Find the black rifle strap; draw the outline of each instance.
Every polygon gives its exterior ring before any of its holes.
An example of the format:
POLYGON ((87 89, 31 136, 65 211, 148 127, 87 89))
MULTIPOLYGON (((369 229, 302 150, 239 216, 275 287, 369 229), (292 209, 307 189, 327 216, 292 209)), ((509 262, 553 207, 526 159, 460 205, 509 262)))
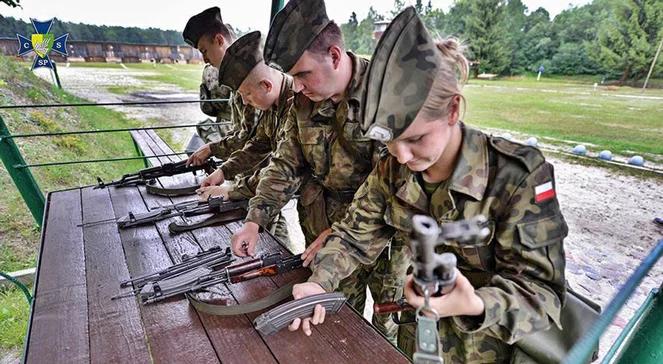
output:
POLYGON ((199 222, 191 224, 187 224, 182 222, 171 222, 168 227, 170 233, 174 235, 206 227, 219 225, 241 220, 246 217, 246 209, 241 209, 232 210, 216 214, 199 222))
POLYGON ((152 185, 148 184, 146 188, 147 193, 154 195, 169 197, 187 196, 196 194, 196 190, 200 188, 200 185, 178 186, 170 188, 163 188, 156 185, 152 185))

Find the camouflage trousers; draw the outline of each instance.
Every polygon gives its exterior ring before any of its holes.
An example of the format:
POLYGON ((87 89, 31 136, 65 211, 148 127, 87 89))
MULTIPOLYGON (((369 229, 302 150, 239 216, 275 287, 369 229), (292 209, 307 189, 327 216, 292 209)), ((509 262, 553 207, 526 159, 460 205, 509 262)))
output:
MULTIPOLYGON (((387 246, 373 265, 363 265, 354 271, 352 275, 340 282, 338 290, 344 293, 350 305, 361 314, 364 310, 366 299, 367 286, 375 303, 383 303, 392 302, 402 297, 407 270, 410 264, 410 249, 406 246, 400 245, 398 246, 387 246)), ((374 313, 370 322, 396 346, 397 338, 398 327, 392 320, 390 315, 378 315, 374 313)))
POLYGON ((196 130, 197 134, 203 139, 205 143, 216 142, 226 135, 232 131, 233 125, 231 121, 218 119, 216 122, 208 118, 203 121, 198 123, 196 130), (213 125, 216 123, 221 125, 213 125))
MULTIPOLYGON (((374 302, 379 303, 392 302, 402 297, 404 284, 407 270, 410 264, 411 254, 408 246, 395 243, 385 249, 375 263, 361 266, 339 284, 338 290, 344 293, 350 305, 361 314, 363 314, 366 300, 366 287, 370 290, 374 302)), ((350 203, 335 200, 324 196, 321 189, 306 184, 303 189, 297 205, 302 229, 304 234, 307 246, 313 242, 321 232, 330 227, 333 222, 338 221, 344 216, 350 203)), ((395 345, 398 328, 388 315, 374 315, 372 319, 372 324, 395 345)))

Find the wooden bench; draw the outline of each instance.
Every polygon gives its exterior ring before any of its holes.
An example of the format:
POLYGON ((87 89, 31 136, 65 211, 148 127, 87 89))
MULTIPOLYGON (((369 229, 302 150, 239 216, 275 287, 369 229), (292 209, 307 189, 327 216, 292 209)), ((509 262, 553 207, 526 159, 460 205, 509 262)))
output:
MULTIPOLYGON (((155 304, 142 305, 135 299, 110 300, 120 291, 118 282, 162 269, 180 261, 183 254, 191 254, 219 245, 224 248, 229 245, 230 235, 240 227, 238 223, 172 236, 168 233, 168 224, 177 218, 173 218, 150 225, 120 231, 115 224, 80 225, 86 223, 120 217, 130 212, 146 212, 148 207, 184 201, 192 197, 170 198, 148 195, 142 187, 95 189, 88 187, 48 193, 34 296, 24 356, 26 363, 82 363, 97 362, 130 363, 331 363, 362 363, 366 362, 407 363, 407 359, 357 313, 347 306, 336 315, 327 318, 325 324, 314 327, 314 334, 308 338, 300 332, 283 331, 265 338, 253 328, 252 321, 259 313, 221 317, 199 313, 181 296, 155 304)), ((298 271, 271 278, 265 278, 221 287, 222 295, 235 304, 250 302, 260 298, 279 287, 301 277, 304 272, 298 271)), ((145 156, 170 153, 170 148, 151 132, 135 132, 145 156)), ((279 252, 290 254, 288 250, 269 235, 262 233, 258 253, 279 252)), ((181 160, 179 156, 149 158, 151 165, 181 160)), ((175 178, 162 178, 159 182, 165 187, 178 182, 175 178)))

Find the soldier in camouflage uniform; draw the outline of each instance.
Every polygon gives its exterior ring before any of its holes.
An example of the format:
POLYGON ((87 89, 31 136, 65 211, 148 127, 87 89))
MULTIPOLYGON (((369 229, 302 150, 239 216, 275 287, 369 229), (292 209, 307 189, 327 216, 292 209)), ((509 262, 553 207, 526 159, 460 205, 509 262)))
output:
MULTIPOLYGON (((207 115, 214 118, 214 120, 208 118, 204 121, 199 123, 196 129, 198 135, 206 143, 219 141, 222 137, 242 127, 238 123, 237 127, 232 124, 233 120, 239 122, 241 118, 232 118, 231 102, 202 102, 200 105, 201 111, 207 115)), ((202 78, 202 82, 200 86, 200 101, 222 99, 230 99, 233 95, 231 89, 224 85, 219 85, 218 78, 218 70, 210 64, 206 64, 203 71, 202 78)))
MULTIPOLYGON (((264 63, 261 43, 261 33, 257 31, 246 34, 229 47, 219 69, 219 82, 228 86, 239 94, 247 104, 259 110, 259 119, 256 133, 243 147, 232 153, 220 167, 203 181, 199 192, 201 200, 206 200, 211 196, 220 196, 227 200, 251 199, 254 195, 260 176, 260 170, 267 166, 271 153, 276 150, 278 143, 284 136, 283 124, 293 100, 292 79, 264 63), (260 167, 251 175, 239 175, 245 170, 247 165, 260 167), (234 183, 223 183, 234 178, 234 183)), ((278 214, 276 221, 270 227, 270 232, 283 242, 289 242, 287 224, 282 214, 278 214)))
MULTIPOLYGON (((456 70, 466 76, 468 67, 457 42, 451 39, 435 44, 414 9, 410 7, 398 16, 387 29, 375 51, 367 79, 364 128, 369 136, 385 142, 391 155, 383 158, 358 191, 346 216, 336 224, 324 247, 316 256, 310 281, 293 287, 293 297, 298 298, 333 290, 358 267, 375 261, 393 236, 407 238, 412 229, 411 220, 414 214, 428 214, 441 223, 469 218, 482 214, 488 218, 490 233, 484 240, 472 243, 450 242, 438 252, 453 252, 458 258, 458 277, 454 289, 445 296, 431 298, 430 305, 440 314, 439 331, 444 363, 509 363, 517 348, 514 343, 526 335, 560 324, 560 313, 565 293, 563 240, 568 230, 556 199, 553 168, 537 149, 485 134, 459 121, 461 93, 456 70)), ((399 346, 411 355, 413 350, 415 323, 399 327, 399 346)), ((414 292, 410 275, 405 290, 407 301, 417 308, 423 305, 423 299, 414 292)), ((324 309, 320 306, 314 310, 314 317, 304 319, 304 331, 324 320, 324 309)), ((297 319, 291 325, 290 330, 297 330, 302 320, 297 319)))
MULTIPOLYGON (((300 191, 300 219, 307 237, 307 250, 303 256, 307 266, 321 245, 331 225, 343 216, 356 191, 373 167, 378 158, 379 144, 363 136, 360 128, 362 99, 364 91, 364 79, 369 62, 351 53, 343 51, 342 37, 339 27, 329 20, 322 0, 292 0, 274 18, 265 46, 265 61, 276 65, 293 76, 295 95, 293 107, 285 125, 286 136, 280 143, 258 185, 255 197, 251 199, 245 224, 232 238, 233 251, 239 256, 254 255, 259 227, 265 227, 296 192, 300 191)), ((340 286, 350 302, 358 311, 363 312, 367 283, 376 302, 387 302, 401 296, 408 259, 402 253, 404 246, 395 246, 385 250, 379 262, 360 268, 340 286)), ((386 335, 394 339, 398 328, 386 317, 375 317, 373 323, 386 335)))
POLYGON ((240 96, 218 83, 218 69, 228 48, 234 41, 234 35, 228 26, 224 24, 218 7, 212 7, 190 18, 183 32, 183 38, 187 43, 201 52, 206 63, 210 64, 203 75, 203 83, 201 87, 201 99, 209 99, 227 96, 231 102, 225 107, 215 104, 202 103, 201 107, 206 114, 217 112, 217 121, 229 116, 235 129, 217 141, 209 142, 194 153, 188 160, 188 164, 199 165, 212 155, 224 160, 234 151, 243 147, 247 140, 254 135, 257 123, 254 108, 244 105, 240 96))

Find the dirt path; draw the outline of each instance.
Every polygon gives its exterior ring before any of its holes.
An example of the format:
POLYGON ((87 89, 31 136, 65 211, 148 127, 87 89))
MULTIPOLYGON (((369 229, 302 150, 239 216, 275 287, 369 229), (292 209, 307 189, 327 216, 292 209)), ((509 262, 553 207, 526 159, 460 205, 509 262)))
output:
MULTIPOLYGON (((607 169, 577 164, 551 156, 547 158, 555 166, 558 197, 570 230, 565 246, 567 257, 567 278, 574 289, 589 296, 604 306, 609 302, 619 288, 657 241, 663 237, 663 228, 654 224, 652 220, 657 216, 663 217, 663 196, 661 179, 641 179, 607 169)), ((154 97, 197 98, 197 94, 184 91, 175 86, 140 80, 136 77, 150 73, 115 69, 77 68, 61 68, 60 73, 64 88, 78 96, 97 101, 130 101, 141 100, 136 96, 118 96, 107 91, 106 87, 113 85, 142 87, 154 97)), ((195 122, 205 118, 196 104, 152 107, 114 107, 114 109, 126 113, 129 117, 144 120, 157 119, 149 125, 161 124, 168 125, 195 122)), ((659 262, 622 311, 602 340, 601 352, 605 353, 620 331, 646 297, 650 290, 659 286, 663 280, 663 262, 659 262)), ((190 131, 184 132, 174 132, 175 139, 179 141, 188 139, 190 131)), ((288 213, 289 225, 294 228, 296 216, 288 213)))
MULTIPOLYGON (((105 68, 61 67, 58 71, 63 89, 79 97, 98 102, 160 101, 167 100, 197 100, 199 96, 197 92, 186 91, 175 85, 140 79, 139 77, 157 75, 156 73, 145 71, 105 68), (108 87, 124 87, 137 90, 128 95, 120 95, 108 91, 108 87)), ((146 126, 188 124, 194 124, 207 118, 205 114, 200 111, 199 104, 161 104, 148 106, 111 106, 110 109, 124 113, 127 117, 142 121, 146 126)), ((185 146, 194 130, 193 128, 172 129, 171 133, 174 141, 181 146, 185 146)), ((50 74, 39 69, 37 74, 50 82, 50 74)))

